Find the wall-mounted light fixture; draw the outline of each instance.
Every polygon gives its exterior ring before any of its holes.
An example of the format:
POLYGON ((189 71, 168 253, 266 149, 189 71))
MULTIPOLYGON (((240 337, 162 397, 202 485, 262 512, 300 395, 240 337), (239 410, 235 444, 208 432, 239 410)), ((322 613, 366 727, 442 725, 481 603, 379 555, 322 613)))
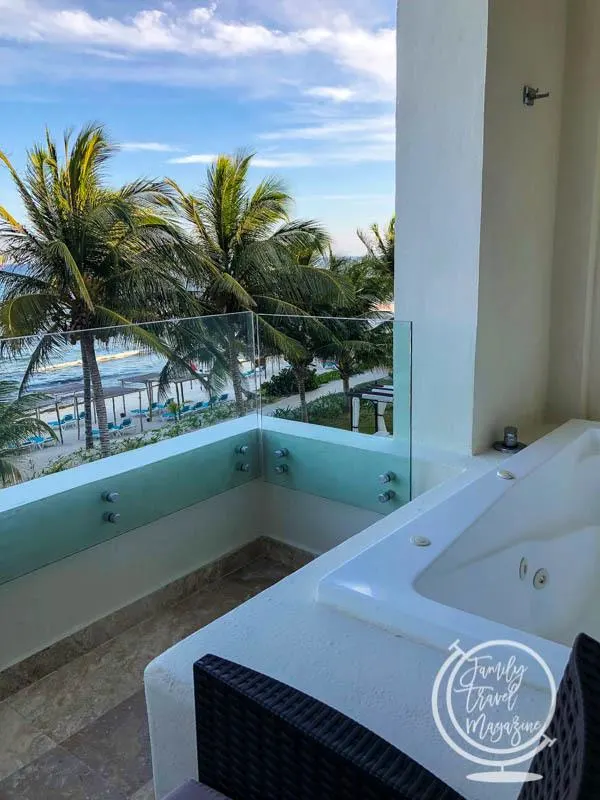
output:
POLYGON ((523 86, 523 102, 525 106, 529 107, 533 107, 538 100, 545 99, 550 97, 550 92, 541 93, 539 89, 528 85, 523 86))

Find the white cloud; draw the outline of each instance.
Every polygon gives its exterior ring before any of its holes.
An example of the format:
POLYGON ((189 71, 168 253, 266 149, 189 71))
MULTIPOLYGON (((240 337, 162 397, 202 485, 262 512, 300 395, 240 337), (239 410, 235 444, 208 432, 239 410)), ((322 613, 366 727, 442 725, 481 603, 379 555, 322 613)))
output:
MULTIPOLYGON (((52 7, 40 0, 0 0, 0 39, 50 45, 61 48, 61 56, 68 49, 85 48, 100 58, 115 60, 127 55, 140 56, 155 54, 204 59, 210 69, 215 59, 226 63, 243 57, 276 55, 285 58, 316 54, 356 81, 356 88, 316 87, 317 96, 338 100, 347 99, 350 91, 357 98, 371 99, 375 96, 388 99, 392 97, 395 78, 395 33, 391 27, 370 28, 341 13, 313 14, 313 24, 303 15, 303 26, 282 30, 259 21, 228 19, 218 13, 216 5, 201 5, 183 13, 171 3, 124 17, 96 16, 84 9, 52 7)), ((243 64, 235 64, 239 75, 245 70, 243 64)))
MULTIPOLYGON (((257 155, 252 159, 251 166, 257 168, 277 169, 282 168, 304 167, 313 165, 315 162, 313 158, 307 155, 294 153, 282 153, 280 154, 263 156, 257 155)), ((189 155, 170 159, 168 163, 184 165, 195 164, 211 164, 218 156, 215 154, 193 154, 189 155)))
MULTIPOLYGON (((329 165, 337 163, 354 164, 369 162, 389 162, 394 160, 395 154, 394 147, 389 145, 364 144, 360 146, 350 144, 333 150, 326 149, 313 152, 283 152, 271 151, 263 155, 257 153, 250 165, 255 168, 274 169, 317 167, 321 165, 329 165)), ((217 154, 191 154, 170 159, 167 163, 180 165, 201 164, 210 164, 217 158, 217 154)))
POLYGON ((345 102, 351 100, 356 94, 355 90, 347 87, 328 87, 327 86, 310 88, 304 91, 304 95, 331 100, 335 102, 345 102))
POLYGON ((296 168, 312 166, 317 163, 314 156, 294 153, 283 153, 265 157, 257 156, 252 160, 252 166, 259 168, 275 169, 288 168, 296 168))
POLYGON ((177 152, 181 150, 181 148, 165 143, 155 142, 125 142, 118 145, 122 151, 135 152, 177 152))
POLYGON ((393 161, 395 157, 395 119, 393 113, 376 116, 350 119, 338 119, 328 120, 317 125, 307 125, 266 132, 260 135, 260 139, 273 142, 294 141, 309 141, 321 147, 319 161, 324 162, 362 163, 367 162, 384 162, 393 161), (335 149, 331 151, 331 143, 335 143, 335 149))
POLYGON ((266 132, 259 136, 265 140, 302 139, 315 140, 338 139, 347 135, 355 140, 366 139, 380 141, 395 141, 395 118, 393 114, 378 115, 380 116, 328 121, 319 125, 298 127, 266 132))
POLYGON ((391 93, 389 98, 393 97, 396 77, 395 71, 396 57, 396 35, 395 30, 386 28, 375 31, 371 31, 356 27, 351 24, 350 20, 346 20, 344 25, 337 32, 331 43, 332 51, 338 63, 354 72, 374 79, 391 93))
POLYGON ((103 50, 99 48, 88 48, 83 52, 88 55, 89 55, 110 61, 129 61, 130 57, 129 55, 108 50, 103 50))
POLYGON ((7 7, 0 22, 0 33, 4 38, 61 44, 93 44, 128 51, 145 51, 171 53, 180 53, 185 55, 210 54, 224 58, 259 52, 289 52, 306 50, 325 38, 329 33, 309 30, 285 33, 256 23, 226 22, 215 18, 215 7, 199 7, 184 15, 158 9, 142 10, 130 18, 96 17, 83 9, 47 9, 34 0, 25 0, 19 9, 7 7), (12 21, 20 21, 20 26, 14 29, 12 21))
POLYGON ((168 163, 175 164, 210 164, 219 156, 216 154, 192 154, 190 155, 169 159, 168 163))

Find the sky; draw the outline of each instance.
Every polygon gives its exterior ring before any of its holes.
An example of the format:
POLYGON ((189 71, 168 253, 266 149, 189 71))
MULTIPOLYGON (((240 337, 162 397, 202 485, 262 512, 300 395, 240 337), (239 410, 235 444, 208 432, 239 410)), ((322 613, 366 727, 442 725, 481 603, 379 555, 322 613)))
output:
MULTIPOLYGON (((78 127, 89 121, 101 121, 121 148, 111 168, 110 180, 116 184, 143 175, 172 177, 188 191, 198 190, 213 155, 243 148, 256 153, 251 178, 253 182, 272 172, 282 176, 296 199, 295 216, 320 220, 327 226, 339 254, 359 254, 363 249, 354 231, 391 218, 394 206, 394 116, 395 60, 394 0, 221 0, 203 5, 193 0, 0 0, 0 148, 21 168, 28 147, 42 138, 46 125, 59 138, 66 127, 78 127)), ((0 204, 21 215, 22 209, 4 168, 0 172, 0 204)))

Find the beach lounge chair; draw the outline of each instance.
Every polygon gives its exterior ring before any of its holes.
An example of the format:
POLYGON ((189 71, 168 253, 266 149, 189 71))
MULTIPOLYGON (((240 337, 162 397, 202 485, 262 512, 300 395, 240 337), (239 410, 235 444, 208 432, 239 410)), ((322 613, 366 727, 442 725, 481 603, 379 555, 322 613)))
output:
POLYGON ((32 446, 38 449, 42 449, 43 447, 52 445, 56 444, 56 440, 51 436, 43 436, 39 435, 37 436, 33 436, 28 439, 26 443, 28 446, 32 446))
MULTIPOLYGON (((137 416, 148 414, 150 411, 150 407, 147 408, 139 409, 133 409, 130 413, 137 416)), ((151 409, 153 411, 159 410, 163 407, 158 403, 156 402, 152 404, 151 409)))
POLYGON ((132 418, 125 417, 119 425, 115 425, 114 423, 108 423, 109 432, 118 435, 124 431, 132 427, 133 423, 132 418))

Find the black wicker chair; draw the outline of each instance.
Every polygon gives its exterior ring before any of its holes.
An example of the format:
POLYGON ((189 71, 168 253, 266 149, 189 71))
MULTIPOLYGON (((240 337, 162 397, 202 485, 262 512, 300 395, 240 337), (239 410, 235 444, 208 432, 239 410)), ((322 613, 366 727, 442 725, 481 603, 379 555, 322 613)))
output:
POLYGON ((575 641, 569 662, 559 686, 555 713, 547 734, 551 738, 556 738, 556 743, 535 756, 530 767, 531 771, 544 776, 543 780, 533 783, 525 783, 517 800, 600 800, 600 644, 585 634, 580 634, 575 641))
MULTIPOLYGON (((199 780, 232 800, 461 800, 460 795, 403 753, 349 718, 301 692, 254 671, 209 654, 194 665, 199 780)), ((555 745, 536 756, 531 769, 545 776, 541 782, 524 784, 518 800, 600 800, 600 645, 583 633, 576 640, 559 689, 555 715, 548 734, 557 739, 555 745)), ((196 784, 198 794, 174 795, 174 798, 212 797, 196 784)))

